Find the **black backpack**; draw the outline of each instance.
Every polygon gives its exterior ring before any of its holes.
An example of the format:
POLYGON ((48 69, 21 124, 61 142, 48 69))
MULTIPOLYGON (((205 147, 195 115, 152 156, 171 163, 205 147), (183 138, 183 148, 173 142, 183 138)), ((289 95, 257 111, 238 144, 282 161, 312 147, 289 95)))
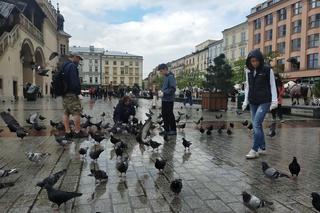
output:
POLYGON ((71 63, 64 63, 60 68, 58 72, 56 72, 53 78, 52 86, 53 88, 53 93, 57 96, 64 96, 67 92, 68 91, 67 82, 65 80, 65 67, 69 65, 71 63))

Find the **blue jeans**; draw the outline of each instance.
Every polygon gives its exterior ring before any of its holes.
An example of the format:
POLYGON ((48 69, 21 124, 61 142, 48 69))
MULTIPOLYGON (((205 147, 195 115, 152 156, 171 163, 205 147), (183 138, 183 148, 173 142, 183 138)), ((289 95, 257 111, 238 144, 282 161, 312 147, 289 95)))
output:
POLYGON ((184 105, 186 105, 186 103, 189 103, 191 107, 193 104, 192 96, 187 96, 184 101, 184 105))
POLYGON ((266 114, 270 109, 271 103, 267 103, 258 105, 252 104, 250 104, 250 108, 252 120, 254 135, 253 141, 253 145, 252 149, 256 151, 258 151, 259 148, 264 150, 266 146, 265 145, 265 140, 262 123, 263 123, 266 114))

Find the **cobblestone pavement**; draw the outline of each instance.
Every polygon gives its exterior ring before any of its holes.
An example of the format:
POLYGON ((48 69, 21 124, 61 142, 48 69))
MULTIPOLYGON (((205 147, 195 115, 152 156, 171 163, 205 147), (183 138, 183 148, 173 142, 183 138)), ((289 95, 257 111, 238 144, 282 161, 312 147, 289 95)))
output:
MULTIPOLYGON (((141 150, 132 136, 124 135, 120 137, 130 144, 128 151, 130 157, 129 168, 126 178, 120 178, 115 168, 116 159, 112 144, 106 140, 100 144, 106 149, 98 160, 99 169, 106 170, 110 180, 105 184, 96 185, 93 177, 88 176, 93 165, 89 158, 85 161, 81 160, 78 153, 79 147, 91 146, 90 142, 86 140, 76 141, 65 149, 59 146, 50 135, 50 128, 48 124, 50 119, 59 121, 62 113, 61 100, 43 99, 34 103, 20 102, 15 104, 11 103, 1 103, 1 111, 11 107, 12 114, 25 125, 25 118, 33 111, 37 111, 47 117, 46 123, 48 130, 38 133, 34 133, 23 140, 18 139, 5 128, 0 137, 0 168, 9 168, 14 167, 19 169, 19 173, 0 179, 1 182, 15 181, 15 187, 0 189, 0 212, 53 212, 52 204, 48 201, 46 191, 36 187, 36 183, 51 173, 67 168, 67 174, 54 186, 64 190, 82 192, 82 196, 61 206, 60 212, 90 213, 95 212, 133 213, 154 212, 215 212, 219 213, 230 212, 249 212, 242 204, 241 192, 245 190, 274 202, 273 209, 266 208, 258 212, 316 212, 312 207, 310 195, 312 191, 320 191, 320 157, 319 130, 320 122, 316 120, 297 117, 286 117, 286 123, 278 124, 277 135, 274 139, 267 138, 267 148, 268 154, 256 160, 246 160, 245 156, 251 147, 251 138, 247 129, 242 126, 239 122, 249 118, 249 113, 245 113, 240 116, 236 115, 234 105, 230 105, 230 111, 222 113, 223 117, 220 121, 215 118, 218 113, 196 110, 197 106, 192 109, 180 109, 181 104, 176 104, 176 110, 185 111, 193 117, 187 121, 187 128, 169 141, 164 143, 162 138, 157 135, 154 139, 163 144, 158 151, 146 150, 141 150), (297 180, 287 179, 281 179, 271 183, 263 175, 261 169, 261 160, 267 161, 271 165, 283 171, 288 171, 288 165, 291 161, 293 156, 297 157, 302 167, 301 174, 297 180), (201 135, 192 121, 199 119, 203 114, 205 123, 219 125, 225 121, 235 121, 235 127, 231 136, 224 133, 220 136, 215 130, 211 136, 201 135), (50 152, 51 156, 45 161, 44 165, 35 165, 28 161, 24 155, 25 151, 33 151, 50 152), (168 182, 175 178, 183 178, 183 190, 179 196, 175 196, 170 192, 168 182), (159 155, 167 159, 168 163, 162 176, 154 167, 154 161, 159 155), (185 152, 181 142, 183 136, 193 142, 190 152, 185 152)), ((116 101, 106 103, 102 101, 91 102, 85 98, 84 103, 84 112, 97 117, 104 111, 108 112, 110 121, 112 107, 116 101)), ((140 100, 137 118, 145 119, 144 114, 151 104, 148 100, 140 100)), ((271 119, 269 114, 265 127, 271 119)), ((0 126, 5 126, 1 120, 0 126)))

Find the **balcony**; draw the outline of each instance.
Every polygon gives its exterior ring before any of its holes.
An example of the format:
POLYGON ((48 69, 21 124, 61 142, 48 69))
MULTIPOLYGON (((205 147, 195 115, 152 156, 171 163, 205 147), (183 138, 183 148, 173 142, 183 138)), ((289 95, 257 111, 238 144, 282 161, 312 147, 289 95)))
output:
POLYGON ((41 44, 43 45, 44 44, 43 33, 27 18, 22 14, 20 14, 20 21, 21 29, 23 30, 41 44))
POLYGON ((19 34, 18 27, 19 26, 15 26, 11 31, 12 32, 5 32, 0 38, 0 56, 3 55, 8 46, 13 46, 18 39, 19 34))

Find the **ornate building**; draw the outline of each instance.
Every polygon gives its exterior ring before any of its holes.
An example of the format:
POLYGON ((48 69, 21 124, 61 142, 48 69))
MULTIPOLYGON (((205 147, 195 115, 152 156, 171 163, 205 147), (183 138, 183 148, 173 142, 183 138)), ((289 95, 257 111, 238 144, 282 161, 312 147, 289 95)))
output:
POLYGON ((0 92, 0 98, 5 99, 22 98, 24 85, 28 83, 41 87, 43 95, 49 95, 52 75, 57 69, 60 59, 68 53, 69 41, 70 35, 64 32, 64 17, 60 13, 59 8, 55 9, 49 0, 0 0, 0 92))

